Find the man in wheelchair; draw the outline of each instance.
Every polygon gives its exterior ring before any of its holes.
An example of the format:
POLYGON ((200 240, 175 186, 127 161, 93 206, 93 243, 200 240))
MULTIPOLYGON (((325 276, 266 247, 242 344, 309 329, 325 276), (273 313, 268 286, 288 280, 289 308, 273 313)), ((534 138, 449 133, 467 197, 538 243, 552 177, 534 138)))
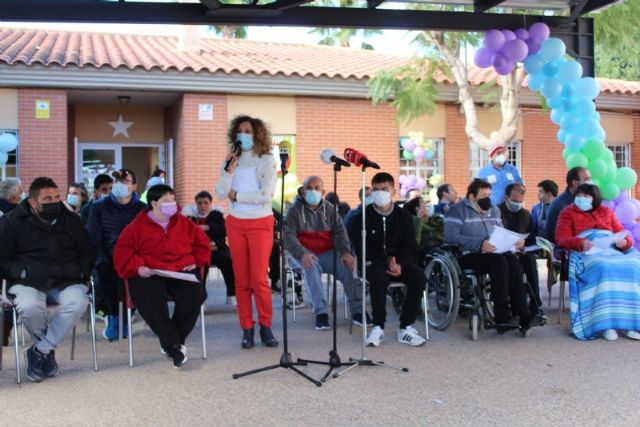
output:
MULTIPOLYGON (((464 253, 457 259, 461 268, 488 274, 490 278, 490 289, 497 331, 516 329, 526 332, 531 326, 543 323, 532 314, 527 303, 527 293, 523 278, 523 271, 517 255, 509 252, 496 254, 496 247, 488 241, 495 227, 502 226, 499 208, 491 204, 491 184, 476 177, 468 187, 466 198, 450 208, 445 220, 445 243, 459 245, 464 253)), ((522 249, 525 243, 523 239, 516 244, 516 249, 522 249)))

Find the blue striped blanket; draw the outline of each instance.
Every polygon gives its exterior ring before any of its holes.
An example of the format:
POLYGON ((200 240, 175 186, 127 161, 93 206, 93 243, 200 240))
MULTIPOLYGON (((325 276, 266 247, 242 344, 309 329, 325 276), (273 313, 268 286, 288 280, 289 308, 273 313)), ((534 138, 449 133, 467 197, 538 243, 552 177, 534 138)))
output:
MULTIPOLYGON (((574 252, 569 257, 570 313, 572 332, 575 337, 581 340, 597 339, 599 333, 609 329, 640 331, 640 253, 633 248, 623 253, 612 247, 598 254, 590 255, 574 252)), ((611 231, 601 230, 586 230, 578 235, 590 240, 611 235, 611 231)))

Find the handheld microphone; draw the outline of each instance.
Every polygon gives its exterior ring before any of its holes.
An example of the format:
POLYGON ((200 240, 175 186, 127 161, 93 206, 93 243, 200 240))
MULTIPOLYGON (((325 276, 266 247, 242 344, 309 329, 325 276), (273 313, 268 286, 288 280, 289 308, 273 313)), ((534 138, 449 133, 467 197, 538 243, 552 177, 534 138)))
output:
POLYGON ((330 149, 323 149, 320 155, 321 161, 326 164, 334 163, 345 167, 349 167, 352 165, 345 160, 341 158, 337 157, 334 151, 330 149))
MULTIPOLYGON (((234 143, 233 148, 233 150, 235 158, 237 158, 241 155, 242 151, 242 144, 240 140, 238 140, 234 143)), ((233 157, 226 161, 224 168, 225 171, 228 171, 228 169, 231 163, 234 159, 234 157, 233 157)))
POLYGON ((376 169, 380 169, 380 166, 376 163, 369 160, 366 155, 354 149, 350 148, 346 148, 344 151, 344 156, 347 161, 352 164, 356 166, 362 166, 366 168, 368 167, 376 169))

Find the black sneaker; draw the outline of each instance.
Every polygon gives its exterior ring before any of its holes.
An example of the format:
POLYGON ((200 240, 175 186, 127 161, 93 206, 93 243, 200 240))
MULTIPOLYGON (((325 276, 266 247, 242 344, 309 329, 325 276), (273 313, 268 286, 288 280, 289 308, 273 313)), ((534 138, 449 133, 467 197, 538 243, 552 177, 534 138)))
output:
POLYGON ((177 344, 163 348, 163 353, 167 355, 167 357, 171 359, 175 369, 182 367, 187 360, 186 354, 187 350, 184 345, 177 344))
POLYGON ((36 349, 34 344, 25 351, 26 375, 29 380, 33 382, 38 382, 42 381, 44 377, 43 368, 47 355, 42 353, 36 349))
POLYGON ((253 327, 249 329, 243 329, 243 338, 241 344, 242 348, 247 349, 251 349, 254 345, 254 329, 253 327))
POLYGON ((59 371, 59 367, 55 359, 55 351, 51 350, 47 355, 43 367, 43 373, 46 378, 52 378, 57 376, 59 371))
POLYGON ((316 315, 315 328, 317 330, 329 330, 330 328, 329 322, 328 319, 328 314, 324 313, 316 315))
POLYGON ((267 347, 276 347, 278 346, 278 342, 274 336, 272 332, 271 328, 260 325, 260 335, 262 343, 267 347))
MULTIPOLYGON (((362 324, 362 313, 355 313, 354 315, 353 313, 352 321, 353 325, 360 326, 361 328, 362 324)), ((366 319, 367 327, 371 327, 372 325, 372 319, 368 313, 366 313, 366 319)))
POLYGON ((291 310, 294 308, 294 303, 295 305, 296 310, 297 309, 305 307, 305 304, 303 300, 302 295, 296 294, 296 296, 294 302, 291 301, 287 302, 287 308, 291 310))

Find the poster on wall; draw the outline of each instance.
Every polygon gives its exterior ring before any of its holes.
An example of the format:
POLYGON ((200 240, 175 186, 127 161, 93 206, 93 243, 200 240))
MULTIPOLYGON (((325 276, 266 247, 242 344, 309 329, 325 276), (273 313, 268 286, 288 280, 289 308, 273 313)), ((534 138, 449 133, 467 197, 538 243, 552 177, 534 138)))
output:
POLYGON ((35 118, 38 119, 49 119, 50 117, 50 102, 51 101, 47 100, 40 99, 35 101, 35 118))
POLYGON ((211 104, 199 104, 199 120, 202 121, 212 121, 213 119, 213 105, 211 104))

